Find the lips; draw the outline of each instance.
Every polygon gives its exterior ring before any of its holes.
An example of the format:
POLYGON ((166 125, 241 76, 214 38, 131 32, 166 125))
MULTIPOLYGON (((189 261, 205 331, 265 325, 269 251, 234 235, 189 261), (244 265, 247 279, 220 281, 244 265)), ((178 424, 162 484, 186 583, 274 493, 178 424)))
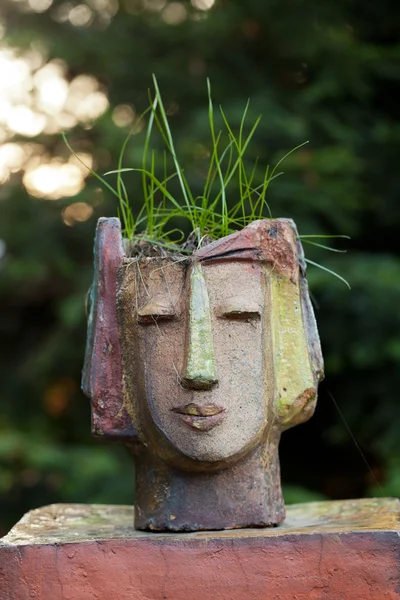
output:
POLYGON ((208 431, 220 424, 225 416, 225 410, 223 407, 210 403, 199 405, 195 403, 188 403, 187 405, 172 408, 171 410, 179 415, 183 422, 191 428, 198 431, 208 431))

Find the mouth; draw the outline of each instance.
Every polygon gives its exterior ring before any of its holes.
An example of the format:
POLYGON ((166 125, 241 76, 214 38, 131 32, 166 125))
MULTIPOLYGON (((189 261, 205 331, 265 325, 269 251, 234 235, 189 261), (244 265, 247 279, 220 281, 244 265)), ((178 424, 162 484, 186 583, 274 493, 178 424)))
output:
POLYGON ((171 408, 172 412, 177 413, 186 425, 197 431, 208 431, 220 424, 225 416, 225 409, 222 407, 211 403, 200 405, 194 403, 190 403, 183 406, 171 408))

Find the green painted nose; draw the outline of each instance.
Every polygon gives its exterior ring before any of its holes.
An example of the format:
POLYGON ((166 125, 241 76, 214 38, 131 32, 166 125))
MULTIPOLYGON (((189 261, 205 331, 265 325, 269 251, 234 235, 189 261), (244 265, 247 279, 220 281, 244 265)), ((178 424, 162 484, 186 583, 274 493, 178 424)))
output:
POLYGON ((199 264, 194 263, 190 277, 188 328, 187 334, 188 338, 186 349, 185 366, 182 379, 182 383, 187 387, 195 389, 209 389, 218 382, 213 340, 211 316, 209 301, 206 283, 203 273, 199 264))

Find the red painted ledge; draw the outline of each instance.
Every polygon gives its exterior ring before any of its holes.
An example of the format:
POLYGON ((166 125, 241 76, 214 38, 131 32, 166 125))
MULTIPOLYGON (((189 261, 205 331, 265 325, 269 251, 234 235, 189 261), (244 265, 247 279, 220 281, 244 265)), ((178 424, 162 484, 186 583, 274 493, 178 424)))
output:
POLYGON ((288 506, 285 523, 278 528, 180 534, 161 534, 138 532, 133 529, 133 508, 124 506, 80 505, 53 505, 29 512, 0 542, 0 600, 323 600, 387 600, 400 599, 400 572, 399 501, 394 499, 369 499, 333 502, 322 502, 288 506))

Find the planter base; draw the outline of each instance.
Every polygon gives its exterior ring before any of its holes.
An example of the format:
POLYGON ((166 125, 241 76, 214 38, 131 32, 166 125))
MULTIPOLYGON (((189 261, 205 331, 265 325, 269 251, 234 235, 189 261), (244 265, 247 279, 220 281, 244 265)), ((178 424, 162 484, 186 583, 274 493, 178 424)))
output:
POLYGON ((0 542, 0 596, 1 600, 236 600, 389 600, 400 599, 400 543, 398 518, 400 501, 392 499, 368 499, 315 503, 287 506, 287 519, 277 528, 179 534, 137 532, 133 527, 133 508, 126 506, 81 505, 53 505, 30 511, 0 542))

